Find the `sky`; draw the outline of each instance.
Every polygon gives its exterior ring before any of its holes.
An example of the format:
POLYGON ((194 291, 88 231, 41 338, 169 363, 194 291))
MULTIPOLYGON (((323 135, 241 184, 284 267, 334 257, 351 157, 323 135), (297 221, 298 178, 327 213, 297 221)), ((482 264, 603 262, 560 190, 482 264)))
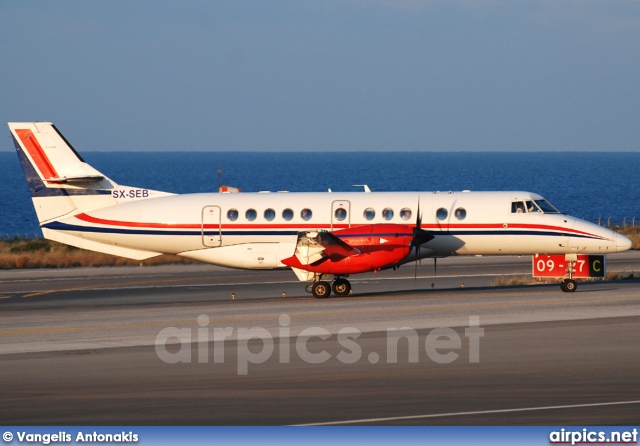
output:
MULTIPOLYGON (((335 0, 250 1, 80 0, 4 0, 0 2, 0 121, 53 121, 78 151, 593 151, 640 151, 640 1, 630 0, 335 0)), ((0 150, 14 150, 6 126, 0 150)))

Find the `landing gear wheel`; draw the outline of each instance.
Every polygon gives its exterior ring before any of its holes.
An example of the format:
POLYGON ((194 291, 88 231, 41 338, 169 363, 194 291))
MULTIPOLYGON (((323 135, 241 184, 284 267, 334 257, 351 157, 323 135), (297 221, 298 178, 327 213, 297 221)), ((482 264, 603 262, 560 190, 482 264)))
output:
POLYGON ((565 279, 567 280, 562 281, 560 286, 561 286, 562 291, 567 292, 573 292, 575 291, 577 287, 577 282, 576 284, 575 280, 569 279, 565 279))
POLYGON ((345 296, 349 294, 351 290, 351 285, 349 281, 345 279, 339 278, 333 282, 332 287, 334 293, 339 296, 345 296))
POLYGON ((312 286, 312 292, 315 298, 326 298, 330 296, 331 290, 330 284, 327 282, 321 281, 317 281, 319 282, 315 282, 312 286))

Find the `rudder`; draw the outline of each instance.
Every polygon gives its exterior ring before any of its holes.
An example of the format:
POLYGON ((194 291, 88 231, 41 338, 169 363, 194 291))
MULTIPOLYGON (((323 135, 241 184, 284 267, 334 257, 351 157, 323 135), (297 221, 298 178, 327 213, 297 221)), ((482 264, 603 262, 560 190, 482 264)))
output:
POLYGON ((110 190, 118 186, 85 162, 69 144, 51 122, 34 123, 8 123, 13 137, 16 150, 25 174, 34 205, 40 224, 68 215, 82 208, 92 207, 96 208, 117 204, 111 199, 110 190), (93 198, 90 200, 77 200, 81 196, 93 198))
MULTIPOLYGON (((88 164, 84 160, 51 122, 28 122, 26 123, 7 123, 13 137, 16 150, 24 171, 40 225, 71 215, 118 204, 123 200, 116 199, 118 195, 114 191, 123 186, 130 190, 139 189, 119 185, 88 164)), ((170 195, 163 192, 146 190, 145 194, 133 194, 135 199, 166 195, 170 195)))

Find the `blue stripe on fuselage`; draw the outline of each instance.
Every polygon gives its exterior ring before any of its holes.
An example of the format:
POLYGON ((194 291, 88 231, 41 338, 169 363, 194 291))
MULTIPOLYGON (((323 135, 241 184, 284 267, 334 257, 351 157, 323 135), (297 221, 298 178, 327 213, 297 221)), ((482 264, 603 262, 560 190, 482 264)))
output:
MULTIPOLYGON (((52 222, 41 226, 45 228, 54 230, 114 234, 150 235, 195 236, 203 236, 202 230, 163 230, 115 228, 93 227, 74 225, 58 222, 52 222)), ((493 230, 485 231, 476 230, 472 231, 445 231, 439 232, 431 231, 432 235, 443 236, 488 235, 520 235, 543 236, 572 237, 592 239, 602 239, 599 237, 561 232, 545 231, 533 231, 517 230, 499 231, 493 230)), ((294 230, 258 230, 240 231, 236 230, 232 231, 222 229, 222 236, 294 236, 302 231, 294 230)), ((357 237, 372 236, 386 236, 390 237, 398 235, 396 233, 380 234, 369 234, 356 235, 350 234, 339 238, 344 239, 357 237)), ((204 235, 215 235, 220 234, 221 230, 206 230, 204 235)))

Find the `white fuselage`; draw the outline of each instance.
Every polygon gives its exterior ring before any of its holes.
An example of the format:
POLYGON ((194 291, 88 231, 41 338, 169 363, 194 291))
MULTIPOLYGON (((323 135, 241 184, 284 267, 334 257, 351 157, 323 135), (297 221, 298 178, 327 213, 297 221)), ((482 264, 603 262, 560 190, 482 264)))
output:
MULTIPOLYGON (((421 258, 457 255, 568 254, 567 262, 577 254, 606 254, 631 249, 631 240, 610 230, 560 213, 539 195, 527 192, 372 192, 365 186, 365 192, 287 193, 214 193, 181 195, 118 184, 85 162, 52 122, 12 122, 8 124, 44 236, 48 239, 85 249, 140 260, 164 254, 175 254, 205 262, 235 268, 264 269, 291 267, 300 280, 315 280, 310 290, 316 297, 327 297, 331 291, 338 295, 348 295, 351 286, 342 276, 395 267, 421 258), (331 286, 323 280, 326 275, 335 275, 331 286)), ((565 291, 576 290, 571 276, 563 285, 565 291)))
MULTIPOLYGON (((275 193, 195 194, 133 200, 75 215, 42 225, 45 229, 103 244, 143 251, 175 254, 227 267, 268 269, 284 267, 282 260, 293 255, 299 231, 323 230, 331 231, 357 226, 381 223, 416 226, 419 213, 422 228, 435 237, 421 246, 420 257, 441 257, 453 255, 560 254, 606 254, 629 249, 629 240, 610 230, 564 214, 535 211, 514 212, 513 203, 541 200, 539 195, 526 192, 359 192, 291 193, 275 193), (342 207, 344 220, 339 220, 335 212, 342 207)), ((417 259, 416 252, 412 251, 403 263, 417 259)))

